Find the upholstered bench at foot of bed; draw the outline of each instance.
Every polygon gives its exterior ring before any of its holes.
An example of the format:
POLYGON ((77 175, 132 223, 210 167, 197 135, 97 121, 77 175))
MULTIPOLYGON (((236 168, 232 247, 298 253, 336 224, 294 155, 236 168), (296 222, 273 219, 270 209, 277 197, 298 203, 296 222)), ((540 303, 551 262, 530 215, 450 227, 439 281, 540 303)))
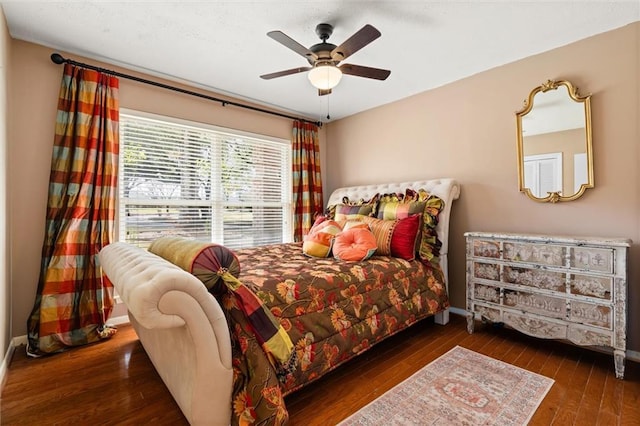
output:
POLYGON ((98 257, 105 273, 128 308, 130 320, 153 364, 190 424, 229 424, 231 413, 232 376, 230 336, 223 311, 215 299, 198 279, 174 265, 147 251, 126 243, 114 243, 103 248, 98 257))

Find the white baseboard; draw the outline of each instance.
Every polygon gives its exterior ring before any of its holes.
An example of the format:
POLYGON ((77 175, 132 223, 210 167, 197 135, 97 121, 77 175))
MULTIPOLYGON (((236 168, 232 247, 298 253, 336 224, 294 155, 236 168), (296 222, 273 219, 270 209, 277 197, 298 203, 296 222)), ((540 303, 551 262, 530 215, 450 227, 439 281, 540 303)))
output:
MULTIPOLYGON (((20 336, 12 338, 8 351, 9 352, 10 350, 12 355, 16 347, 23 345, 26 345, 28 341, 27 335, 20 336)), ((122 315, 124 316, 114 317, 109 319, 107 324, 117 325, 130 323, 130 319, 129 319, 128 315, 122 315)))
POLYGON ((3 389, 6 382, 6 378, 9 364, 15 350, 15 345, 14 347, 13 340, 10 344, 0 365, 0 397, 1 399, 3 389))
POLYGON ((110 319, 106 322, 109 324, 117 326, 118 325, 130 323, 130 319, 129 319, 128 315, 123 315, 121 316, 109 318, 110 319))
POLYGON ((467 311, 461 308, 451 307, 449 309, 450 313, 451 313, 462 316, 466 316, 467 312, 467 311))
POLYGON ((21 335, 23 336, 18 336, 13 338, 11 342, 11 345, 15 348, 21 345, 27 345, 28 341, 27 335, 21 335))
POLYGON ((27 345, 27 335, 22 335, 24 336, 15 337, 11 340, 1 364, 0 365, 0 398, 6 381, 6 377, 9 365, 14 354, 16 348, 22 345, 27 345))

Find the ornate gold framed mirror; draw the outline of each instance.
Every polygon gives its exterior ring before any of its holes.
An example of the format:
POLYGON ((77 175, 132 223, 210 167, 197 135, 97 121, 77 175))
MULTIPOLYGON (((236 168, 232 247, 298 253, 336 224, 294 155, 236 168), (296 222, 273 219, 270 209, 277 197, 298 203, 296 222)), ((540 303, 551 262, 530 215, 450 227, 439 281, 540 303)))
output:
POLYGON ((517 144, 519 190, 535 201, 546 202, 570 201, 579 198, 587 188, 594 188, 593 157, 591 123, 590 95, 580 96, 577 89, 567 80, 549 80, 531 91, 521 110, 516 112, 517 128, 517 144))

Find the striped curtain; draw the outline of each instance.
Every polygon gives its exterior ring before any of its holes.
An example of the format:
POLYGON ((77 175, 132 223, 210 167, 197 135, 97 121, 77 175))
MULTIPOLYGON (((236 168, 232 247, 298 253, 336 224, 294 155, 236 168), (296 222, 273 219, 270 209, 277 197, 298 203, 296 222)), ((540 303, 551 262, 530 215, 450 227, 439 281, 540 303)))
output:
POLYGON ((115 333, 115 328, 104 325, 113 307, 112 287, 104 277, 96 259, 99 250, 113 239, 114 227, 119 143, 118 124, 119 116, 118 79, 103 73, 65 64, 58 104, 49 188, 45 235, 37 294, 28 324, 28 355, 34 356, 61 351, 69 347, 86 344, 110 337, 115 333))
POLYGON ((294 224, 294 241, 301 241, 303 236, 307 234, 313 223, 314 215, 323 213, 323 196, 320 163, 320 157, 318 137, 318 126, 312 123, 295 120, 293 124, 292 142, 293 158, 292 164, 294 224))

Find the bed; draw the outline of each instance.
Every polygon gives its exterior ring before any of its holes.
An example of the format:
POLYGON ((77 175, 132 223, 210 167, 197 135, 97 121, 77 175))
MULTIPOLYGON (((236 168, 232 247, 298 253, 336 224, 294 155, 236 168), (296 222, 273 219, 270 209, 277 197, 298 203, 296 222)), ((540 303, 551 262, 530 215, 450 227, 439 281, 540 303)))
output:
POLYGON ((415 260, 377 254, 361 262, 340 261, 330 257, 313 257, 303 252, 303 243, 293 243, 230 251, 220 246, 214 247, 218 256, 215 268, 207 267, 211 278, 223 277, 228 287, 212 287, 194 271, 186 272, 172 250, 163 257, 125 243, 111 243, 100 252, 99 259, 106 276, 114 285, 128 309, 130 320, 153 364, 190 424, 240 424, 244 423, 283 424, 288 419, 283 397, 323 376, 387 337, 432 315, 439 324, 448 323, 448 232, 452 202, 459 197, 460 186, 452 178, 340 188, 331 193, 327 206, 353 205, 360 206, 382 194, 406 194, 410 191, 418 191, 442 202, 432 229, 438 242, 436 254, 428 261, 418 255, 415 260), (266 337, 255 332, 265 323, 275 331, 266 337), (239 302, 244 296, 255 299, 246 306, 262 305, 249 311, 239 302), (255 311, 264 315, 255 321, 255 311))

